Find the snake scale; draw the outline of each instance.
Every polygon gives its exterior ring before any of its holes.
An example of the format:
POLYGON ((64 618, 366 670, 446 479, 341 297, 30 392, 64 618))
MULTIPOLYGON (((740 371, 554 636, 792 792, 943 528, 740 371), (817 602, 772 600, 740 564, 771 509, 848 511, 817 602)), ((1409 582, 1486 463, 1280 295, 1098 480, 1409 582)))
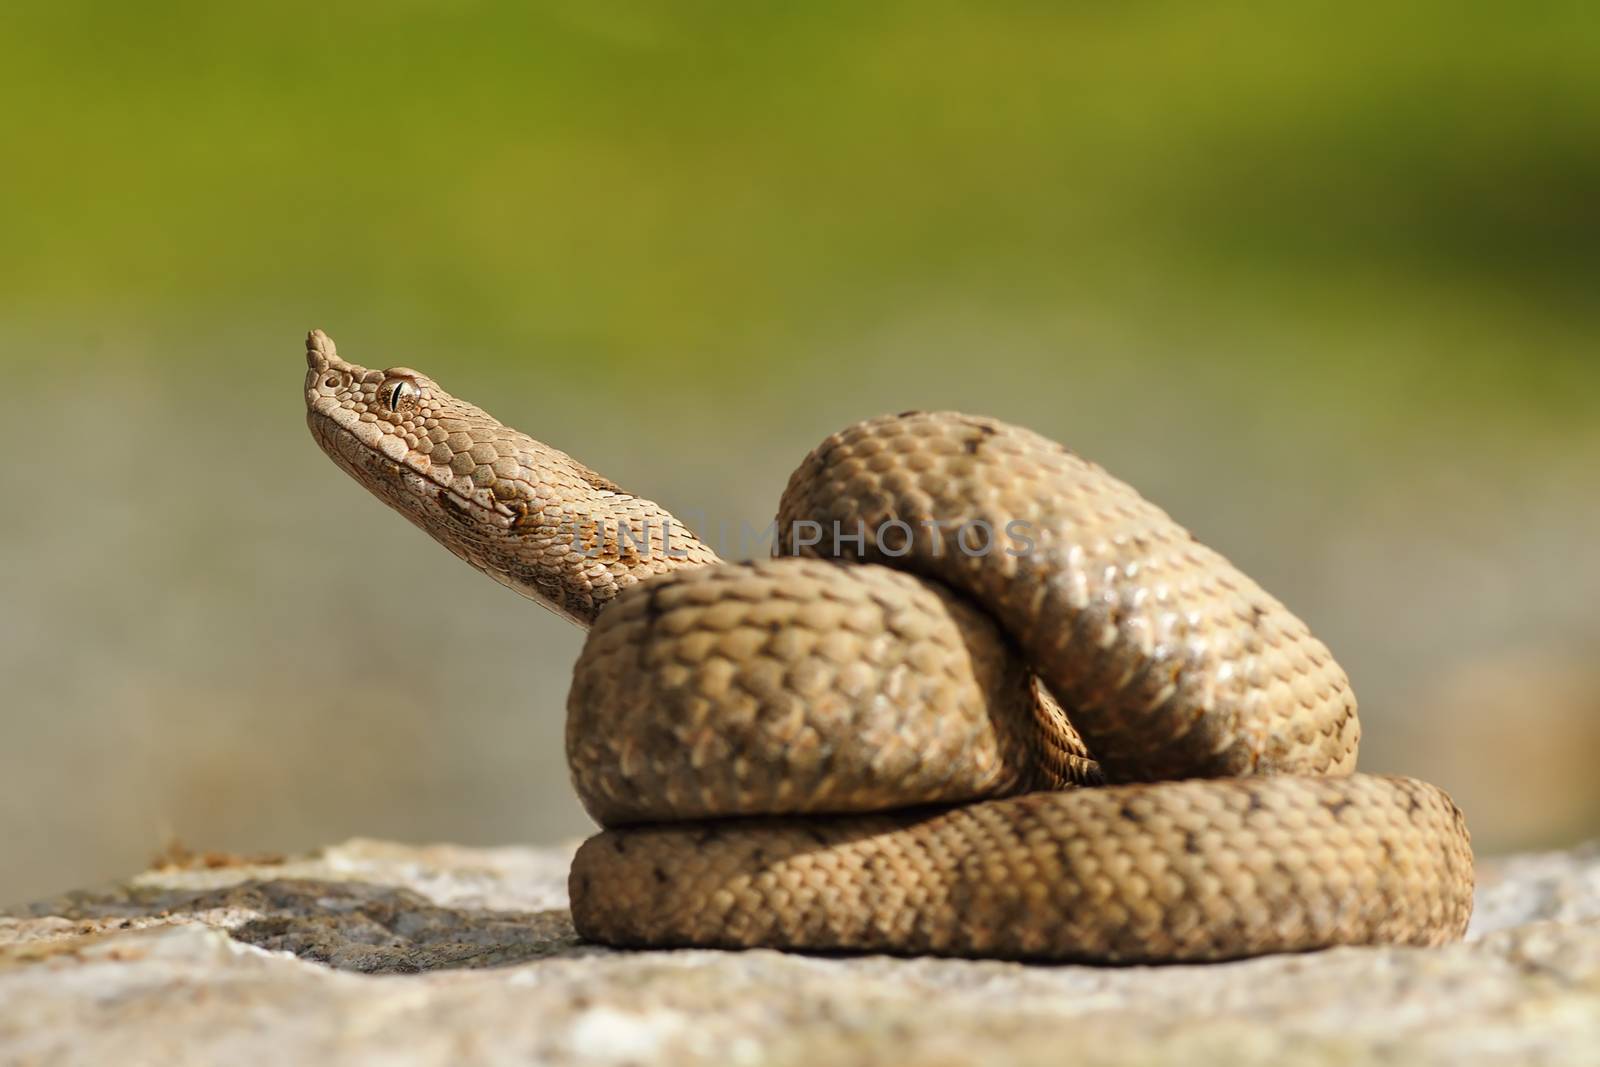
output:
POLYGON ((922 411, 866 420, 826 439, 795 470, 779 505, 775 559, 727 564, 668 513, 405 368, 373 370, 345 362, 319 330, 307 337, 307 422, 324 452, 365 487, 477 569, 588 629, 568 699, 567 756, 579 798, 604 829, 578 849, 569 879, 574 924, 584 938, 619 946, 765 947, 1113 962, 1203 961, 1346 944, 1440 944, 1461 936, 1472 908, 1473 860, 1464 819, 1444 791, 1416 779, 1353 774, 1360 732, 1346 674, 1297 617, 1134 490, 1058 444, 993 419, 922 411))

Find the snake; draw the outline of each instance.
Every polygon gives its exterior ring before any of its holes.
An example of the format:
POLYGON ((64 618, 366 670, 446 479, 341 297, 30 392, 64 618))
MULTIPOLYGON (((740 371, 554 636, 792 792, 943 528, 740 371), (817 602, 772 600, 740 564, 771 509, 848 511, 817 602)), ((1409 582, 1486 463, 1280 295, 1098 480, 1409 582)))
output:
POLYGON ((669 512, 402 366, 374 370, 345 361, 323 331, 306 338, 306 421, 321 450, 361 485, 474 568, 587 630, 568 694, 565 745, 573 788, 600 830, 578 847, 568 875, 572 922, 582 939, 621 948, 759 948, 1117 964, 1203 962, 1348 945, 1438 946, 1462 937, 1472 909, 1473 857, 1465 818, 1444 790, 1413 778, 1355 773, 1361 730, 1349 677, 1301 619, 1137 491, 1061 444, 993 418, 920 410, 866 419, 826 438, 795 468, 777 507, 771 557, 729 563, 669 512))

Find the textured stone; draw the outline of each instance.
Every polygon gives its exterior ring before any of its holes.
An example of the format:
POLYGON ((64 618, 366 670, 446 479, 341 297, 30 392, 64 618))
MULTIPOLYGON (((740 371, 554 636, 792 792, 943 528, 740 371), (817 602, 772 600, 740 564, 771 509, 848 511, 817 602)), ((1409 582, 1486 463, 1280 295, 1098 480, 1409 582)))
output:
POLYGON ((480 1062, 782 1064, 949 1064, 975 1062, 1103 1064, 1594 1063, 1600 1049, 1600 843, 1564 852, 1483 861, 1474 922, 1466 943, 1441 949, 1350 949, 1205 966, 1102 968, 940 960, 691 951, 622 953, 580 944, 565 911, 565 872, 572 850, 420 848, 357 840, 291 861, 189 856, 103 891, 75 893, 0 916, 0 1062, 289 1063, 330 1058, 405 1064, 480 1062))

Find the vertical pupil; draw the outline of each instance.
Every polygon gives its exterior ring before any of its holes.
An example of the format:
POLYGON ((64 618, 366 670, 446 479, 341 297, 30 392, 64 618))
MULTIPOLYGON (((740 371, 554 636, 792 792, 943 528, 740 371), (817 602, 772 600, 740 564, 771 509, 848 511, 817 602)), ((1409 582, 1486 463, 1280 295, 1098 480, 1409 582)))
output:
POLYGON ((388 405, 391 410, 397 410, 398 404, 401 394, 403 383, 397 381, 391 388, 389 395, 388 405))

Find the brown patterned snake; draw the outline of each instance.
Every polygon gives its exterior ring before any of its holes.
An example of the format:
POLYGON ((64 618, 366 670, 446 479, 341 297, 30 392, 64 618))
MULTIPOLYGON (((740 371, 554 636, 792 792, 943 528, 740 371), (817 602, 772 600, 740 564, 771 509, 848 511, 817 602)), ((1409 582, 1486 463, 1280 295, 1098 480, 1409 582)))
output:
POLYGON ((1348 681, 1325 647, 1278 602, 1129 487, 1055 443, 991 419, 921 412, 871 419, 826 439, 793 474, 778 510, 779 549, 789 558, 727 565, 666 512, 405 369, 371 370, 342 361, 324 333, 307 338, 307 420, 322 449, 354 478, 474 567, 589 629, 568 702, 567 753, 579 798, 606 830, 581 846, 570 877, 574 924, 586 938, 621 946, 760 946, 1122 962, 1208 960, 1346 944, 1439 944, 1461 936, 1471 909, 1472 855, 1462 815, 1439 788, 1408 778, 1353 775, 1360 727, 1348 681))

